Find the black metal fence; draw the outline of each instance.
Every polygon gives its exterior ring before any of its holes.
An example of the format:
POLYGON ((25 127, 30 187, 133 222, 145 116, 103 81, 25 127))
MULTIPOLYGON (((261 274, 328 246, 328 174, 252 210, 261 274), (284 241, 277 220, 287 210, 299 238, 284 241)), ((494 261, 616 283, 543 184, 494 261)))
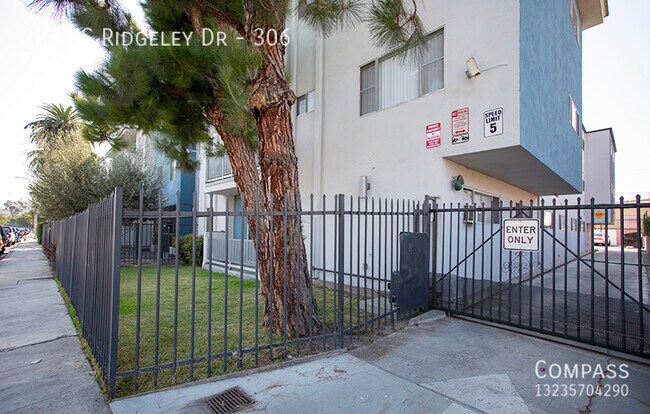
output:
POLYGON ((138 252, 141 259, 146 263, 155 263, 158 259, 157 254, 160 253, 160 259, 163 264, 173 264, 175 260, 174 220, 163 220, 163 224, 161 228, 162 233, 160 238, 158 238, 158 226, 155 220, 144 220, 141 226, 137 220, 128 219, 124 219, 121 228, 121 261, 122 265, 136 265, 138 262, 138 252), (159 239, 161 243, 161 247, 159 250, 157 244, 159 239), (137 250, 140 245, 140 251, 137 250))
MULTIPOLYGON (((113 196, 70 218, 46 224, 43 229, 43 246, 78 315, 85 336, 101 368, 110 396, 222 373, 343 346, 345 339, 381 330, 394 322, 394 312, 387 294, 387 282, 397 263, 397 245, 388 241, 410 224, 408 217, 414 214, 403 204, 387 210, 388 202, 360 201, 344 210, 344 197, 321 198, 322 209, 315 209, 313 197, 310 210, 296 212, 283 209, 283 200, 271 200, 271 211, 257 207, 254 211, 213 210, 185 212, 163 210, 162 205, 155 211, 136 211, 121 211, 121 190, 117 189, 113 196), (259 277, 260 261, 255 257, 250 272, 250 258, 244 259, 244 243, 259 238, 247 231, 248 241, 241 236, 250 216, 256 221, 284 227, 286 241, 292 233, 304 235, 308 254, 310 287, 314 306, 308 310, 322 323, 322 330, 309 329, 308 335, 297 338, 270 330, 264 318, 274 319, 273 311, 265 317, 259 277), (183 264, 179 255, 181 230, 187 221, 191 222, 192 247, 190 264, 183 264), (197 241, 202 235, 207 238, 205 260, 198 260, 197 241), (239 249, 232 249, 234 224, 237 219, 240 230, 239 249), (219 249, 211 237, 217 233, 224 234, 223 249, 219 249), (286 225, 290 217, 301 218, 295 228, 286 225), (367 259, 355 255, 363 251, 367 259)), ((291 275, 274 275, 287 280, 291 275)))
POLYGON ((574 204, 528 205, 521 204, 493 207, 470 205, 449 205, 435 206, 430 210, 434 251, 432 262, 434 291, 433 306, 453 314, 463 315, 536 331, 623 352, 646 357, 650 355, 650 326, 648 264, 643 262, 642 213, 650 204, 643 204, 638 197, 635 203, 603 204, 574 204), (539 250, 530 252, 505 249, 502 220, 512 218, 535 218, 539 220, 539 250), (617 231, 627 235, 625 240, 611 241, 617 231))
POLYGON ((308 207, 289 212, 282 199, 271 199, 265 208, 256 200, 252 209, 246 209, 243 200, 228 196, 209 195, 209 207, 199 211, 196 195, 192 212, 163 210, 144 211, 141 194, 140 210, 123 212, 119 188, 114 195, 74 217, 44 226, 43 243, 55 261, 56 272, 79 315, 84 333, 101 367, 111 396, 121 396, 345 346, 364 336, 393 327, 400 308, 393 303, 390 282, 400 278, 400 232, 429 233, 430 263, 430 305, 456 315, 464 315, 502 323, 647 357, 649 324, 648 289, 641 248, 608 246, 607 235, 617 211, 623 234, 627 234, 622 221, 635 217, 637 246, 641 246, 641 209, 650 207, 637 200, 635 204, 589 205, 513 205, 496 207, 422 204, 413 201, 335 196, 309 199, 308 207), (262 274, 262 268, 272 269, 258 257, 256 247, 261 244, 259 228, 276 235, 268 249, 288 262, 288 241, 300 237, 306 248, 295 269, 307 269, 310 308, 288 307, 287 300, 293 295, 290 280, 299 278, 302 271, 262 274), (529 253, 504 249, 501 223, 508 218, 537 218, 540 248, 529 253), (272 291, 282 313, 267 305, 261 280, 284 283, 284 290, 272 291), (302 335, 290 335, 292 314, 310 313, 302 335), (278 318, 284 319, 282 328, 269 329, 278 318), (190 234, 189 245, 180 238, 183 233, 190 234))
MULTIPOLYGON (((366 334, 372 334, 394 325, 396 311, 389 296, 389 282, 399 263, 399 232, 411 229, 415 215, 413 202, 335 197, 310 198, 310 205, 300 211, 287 211, 282 199, 271 199, 268 208, 245 209, 243 200, 233 209, 234 196, 223 196, 223 209, 214 209, 216 195, 211 195, 209 208, 190 212, 166 211, 160 205, 157 211, 124 211, 122 242, 126 231, 143 236, 133 238, 136 245, 129 249, 135 262, 124 260, 124 245, 122 251, 121 297, 117 393, 121 395, 223 373, 341 347, 366 334), (301 337, 289 336, 287 326, 287 313, 275 315, 272 307, 265 315, 265 297, 262 293, 260 269, 264 267, 253 248, 260 243, 258 232, 249 229, 249 220, 255 223, 255 230, 267 225, 271 233, 282 227, 284 236, 271 242, 285 244, 296 234, 300 234, 305 244, 310 294, 313 300, 308 309, 310 321, 317 319, 323 327, 319 331, 312 323, 301 337), (183 224, 190 222, 193 244, 183 264, 180 243, 183 224), (269 323, 279 317, 285 319, 282 331, 269 329, 269 323), (165 247, 165 227, 172 229, 171 244, 165 247), (198 251, 197 242, 203 236, 203 252, 198 251), (166 257, 165 248, 175 253, 166 257)), ((283 302, 292 294, 287 289, 287 280, 300 275, 275 274, 271 271, 270 280, 284 281, 283 302)), ((283 249, 285 263, 288 249, 283 249)))
POLYGON ((83 334, 102 372, 103 378, 110 394, 115 390, 118 353, 118 323, 120 280, 120 229, 122 213, 122 190, 118 188, 113 194, 97 204, 89 206, 87 210, 67 219, 47 223, 43 227, 42 244, 60 282, 77 314, 83 334))

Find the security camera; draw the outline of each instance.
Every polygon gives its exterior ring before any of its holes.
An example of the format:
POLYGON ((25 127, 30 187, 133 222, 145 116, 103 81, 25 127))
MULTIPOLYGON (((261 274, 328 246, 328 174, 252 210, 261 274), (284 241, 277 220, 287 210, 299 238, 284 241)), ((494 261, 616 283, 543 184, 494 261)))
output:
POLYGON ((474 58, 472 57, 471 57, 466 61, 467 69, 465 72, 468 78, 471 78, 477 76, 481 73, 479 68, 474 58))

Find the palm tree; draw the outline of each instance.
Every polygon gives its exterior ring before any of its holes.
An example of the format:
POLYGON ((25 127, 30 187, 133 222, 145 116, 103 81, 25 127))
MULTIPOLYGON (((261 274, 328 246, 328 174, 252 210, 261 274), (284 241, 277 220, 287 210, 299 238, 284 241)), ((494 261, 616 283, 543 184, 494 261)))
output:
MULTIPOLYGON (((153 30, 186 30, 199 32, 204 28, 227 30, 246 40, 227 47, 203 48, 195 44, 182 48, 106 46, 109 56, 107 61, 95 74, 80 73, 76 81, 81 93, 76 100, 76 107, 95 132, 96 139, 110 139, 110 128, 122 125, 163 132, 167 137, 158 144, 184 168, 197 167, 189 155, 189 146, 199 143, 212 145, 207 126, 213 126, 219 134, 232 165, 234 178, 247 209, 253 209, 258 199, 262 209, 270 208, 269 199, 275 199, 272 208, 277 211, 300 211, 300 190, 291 116, 291 108, 296 98, 287 81, 285 64, 286 42, 259 42, 267 33, 283 34, 287 20, 293 14, 325 36, 338 29, 363 22, 367 24, 376 45, 395 51, 405 58, 420 55, 426 48, 425 31, 418 17, 416 0, 146 0, 142 3, 153 30), (258 149, 261 177, 257 173, 254 154, 258 149)), ((278 214, 273 219, 274 232, 270 235, 268 218, 256 229, 253 217, 249 221, 251 232, 259 236, 257 247, 263 293, 266 298, 264 323, 269 324, 269 313, 276 314, 271 330, 284 334, 283 320, 287 321, 287 336, 308 335, 310 307, 316 309, 310 294, 310 282, 305 247, 300 232, 287 231, 288 239, 284 237, 286 225, 290 229, 300 228, 300 215, 290 215, 285 223, 278 214), (270 273, 276 275, 271 286, 270 273)), ((55 14, 67 16, 80 28, 96 25, 87 34, 98 37, 103 26, 133 33, 139 31, 115 0, 33 0, 31 6, 40 10, 50 8, 55 14)))
POLYGON ((30 135, 30 141, 40 147, 50 140, 62 139, 77 131, 81 125, 81 120, 76 110, 71 106, 65 107, 59 104, 44 104, 41 108, 44 112, 38 115, 35 120, 27 124, 25 128, 31 130, 30 135))

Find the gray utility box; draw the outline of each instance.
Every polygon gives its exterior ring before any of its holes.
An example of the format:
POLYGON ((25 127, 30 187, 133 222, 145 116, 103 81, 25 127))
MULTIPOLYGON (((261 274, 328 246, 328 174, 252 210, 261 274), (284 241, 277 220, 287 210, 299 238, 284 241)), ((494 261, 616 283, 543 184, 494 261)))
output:
POLYGON ((401 232, 400 236, 400 259, 398 271, 392 274, 390 286, 391 300, 397 308, 397 315, 398 319, 406 318, 428 309, 429 301, 429 288, 430 282, 429 272, 430 246, 429 235, 424 233, 413 233, 401 232))

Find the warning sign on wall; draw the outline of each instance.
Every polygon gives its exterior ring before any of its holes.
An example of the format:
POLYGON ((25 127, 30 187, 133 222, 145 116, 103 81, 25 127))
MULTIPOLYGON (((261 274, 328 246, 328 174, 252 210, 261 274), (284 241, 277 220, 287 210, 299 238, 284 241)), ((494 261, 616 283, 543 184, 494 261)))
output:
POLYGON ((441 123, 435 123, 426 126, 426 148, 429 149, 441 146, 441 123))
POLYGON ((503 133, 503 108, 496 108, 491 110, 484 112, 484 137, 489 137, 499 135, 503 133))
POLYGON ((540 239, 539 235, 540 225, 539 219, 504 219, 502 223, 502 245, 505 250, 528 251, 538 251, 540 247, 539 243, 540 239))
POLYGON ((452 111, 452 144, 464 143, 469 141, 469 108, 464 108, 452 111))

